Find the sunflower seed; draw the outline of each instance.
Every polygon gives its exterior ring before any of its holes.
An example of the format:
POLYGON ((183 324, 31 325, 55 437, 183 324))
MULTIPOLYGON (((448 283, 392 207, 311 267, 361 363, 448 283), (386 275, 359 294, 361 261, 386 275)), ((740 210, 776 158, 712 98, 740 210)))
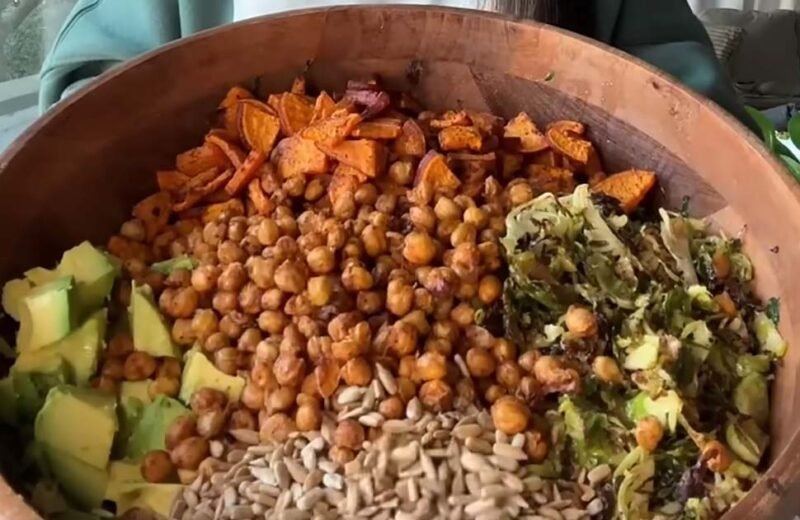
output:
POLYGON ((319 469, 326 473, 332 473, 337 472, 340 466, 336 463, 326 459, 320 459, 317 464, 319 469))
POLYGON ((537 513, 553 520, 565 520, 559 511, 551 507, 543 506, 538 509, 537 513))
POLYGON ((611 476, 611 467, 607 464, 603 464, 594 468, 588 472, 587 477, 589 482, 593 487, 598 485, 602 483, 611 476))
POLYGON ((486 485, 481 488, 480 497, 483 499, 500 499, 515 495, 515 490, 508 488, 501 484, 493 484, 491 485, 486 485))
POLYGON ((381 426, 385 420, 384 416, 377 412, 372 412, 362 416, 357 420, 362 424, 369 427, 376 427, 381 426))
POLYGON ((492 455, 487 459, 495 466, 501 469, 511 472, 517 471, 519 467, 519 463, 515 460, 511 458, 503 456, 496 455, 492 455))
POLYGON ((344 480, 342 476, 338 474, 334 473, 327 473, 322 477, 322 482, 325 487, 338 490, 342 490, 344 486, 344 480))
POLYGON ((510 444, 495 443, 493 447, 493 453, 499 457, 507 458, 518 461, 522 461, 527 460, 527 456, 522 449, 514 447, 510 444))
POLYGON ((487 455, 491 455, 493 453, 493 449, 491 444, 483 439, 472 437, 465 440, 465 446, 470 450, 474 452, 487 455))
POLYGON ((475 517, 480 514, 491 510, 496 507, 496 501, 493 499, 480 499, 472 502, 464 508, 464 512, 469 516, 475 517))
POLYGON ((394 395, 398 392, 396 380, 389 370, 379 363, 376 363, 376 370, 378 378, 381 384, 389 395, 394 395))
POLYGON ((317 465, 317 452, 314 450, 307 447, 301 450, 301 456, 302 462, 304 467, 309 471, 316 469, 317 465))
POLYGON ((460 426, 456 426, 452 431, 452 435, 457 438, 464 440, 470 438, 474 438, 479 436, 483 433, 483 429, 480 425, 476 424, 465 424, 460 426))
POLYGON ((249 445, 257 445, 260 441, 259 437, 259 433, 253 430, 245 429, 231 429, 228 433, 235 439, 239 442, 249 445))
POLYGON ((272 469, 268 468, 250 468, 250 472, 252 476, 262 483, 275 486, 278 485, 278 481, 272 469))
POLYGON ((386 420, 382 425, 382 431, 386 433, 393 434, 399 434, 406 433, 410 432, 414 430, 414 425, 406 420, 399 420, 393 419, 391 420, 386 420))
POLYGON ((354 386, 346 387, 339 392, 336 401, 338 405, 344 406, 353 403, 362 399, 365 393, 365 389, 361 387, 354 386))
POLYGON ((586 511, 575 508, 567 508, 560 511, 565 520, 583 520, 586 516, 586 511))
POLYGON ((475 520, 501 520, 504 515, 504 511, 499 509, 483 512, 479 514, 475 517, 475 520))

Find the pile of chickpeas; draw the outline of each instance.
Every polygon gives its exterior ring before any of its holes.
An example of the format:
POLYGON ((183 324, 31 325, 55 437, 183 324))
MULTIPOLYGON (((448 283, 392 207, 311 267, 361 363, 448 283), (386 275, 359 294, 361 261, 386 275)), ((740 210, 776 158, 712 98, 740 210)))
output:
MULTIPOLYGON (((170 323, 173 340, 185 350, 197 345, 221 372, 247 378, 239 403, 228 403, 210 389, 192 399, 193 416, 175 426, 167 443, 174 463, 180 469, 196 469, 202 457, 174 454, 190 438, 191 453, 208 454, 208 439, 234 429, 257 430, 262 441, 284 441, 292 432, 320 430, 324 406, 341 386, 369 386, 377 362, 395 374, 398 392, 379 403, 378 411, 389 420, 404 417, 407 403, 416 396, 427 410, 441 412, 481 399, 491 406, 497 427, 509 433, 532 432, 535 442, 527 449, 535 461, 547 456, 546 434, 532 430, 530 406, 549 392, 580 392, 581 374, 563 358, 522 352, 507 338, 496 337, 480 324, 480 315, 500 300, 503 290, 503 260, 498 239, 505 233, 505 216, 510 208, 528 201, 538 194, 521 172, 498 172, 482 161, 449 161, 464 181, 458 190, 419 190, 414 187, 418 158, 392 157, 383 176, 361 183, 355 191, 328 197, 331 175, 280 177, 268 163, 261 169, 260 184, 275 206, 270 215, 225 214, 205 224, 195 219, 180 220, 148 243, 142 222, 134 219, 122 225, 121 236, 145 244, 155 259, 189 255, 199 262, 194 270, 178 269, 166 277, 149 269, 145 259, 131 258, 125 261, 125 275, 154 289, 159 307, 170 323)), ((157 360, 133 349, 123 333, 111 341, 96 384, 111 389, 117 381, 153 379, 150 395, 178 396, 181 365, 175 360, 157 360)), ((353 458, 362 440, 376 433, 355 421, 345 421, 331 460, 344 463, 353 458)), ((597 335, 597 322, 591 310, 573 306, 565 317, 565 328, 576 338, 597 335)), ((597 358, 593 369, 607 383, 622 380, 614 358, 597 358)), ((117 298, 124 306, 129 296, 129 281, 118 285, 117 298)), ((419 121, 434 119, 434 114, 422 113, 419 121)))

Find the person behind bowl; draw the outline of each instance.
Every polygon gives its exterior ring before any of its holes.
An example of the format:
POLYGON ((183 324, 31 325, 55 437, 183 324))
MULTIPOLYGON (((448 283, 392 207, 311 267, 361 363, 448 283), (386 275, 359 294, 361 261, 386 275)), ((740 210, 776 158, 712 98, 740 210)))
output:
POLYGON ((360 4, 422 4, 483 9, 541 21, 585 35, 623 50, 667 72, 695 91, 713 100, 758 134, 758 129, 741 104, 733 87, 715 56, 709 36, 684 0, 330 0, 79 0, 66 21, 44 63, 41 71, 40 110, 44 110, 106 70, 130 58, 174 40, 211 27, 260 15, 312 7, 360 4))

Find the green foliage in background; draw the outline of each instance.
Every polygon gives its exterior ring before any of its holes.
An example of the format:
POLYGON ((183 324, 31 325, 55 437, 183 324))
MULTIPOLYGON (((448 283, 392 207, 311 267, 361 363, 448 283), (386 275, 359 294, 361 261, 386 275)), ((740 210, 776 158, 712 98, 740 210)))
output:
POLYGON ((768 149, 776 155, 783 163, 796 180, 800 181, 800 164, 791 151, 783 144, 779 141, 778 137, 784 138, 788 137, 796 148, 800 148, 800 113, 794 115, 788 123, 786 133, 778 132, 772 122, 763 114, 759 111, 751 107, 746 107, 748 112, 758 125, 761 131, 763 139, 768 149))

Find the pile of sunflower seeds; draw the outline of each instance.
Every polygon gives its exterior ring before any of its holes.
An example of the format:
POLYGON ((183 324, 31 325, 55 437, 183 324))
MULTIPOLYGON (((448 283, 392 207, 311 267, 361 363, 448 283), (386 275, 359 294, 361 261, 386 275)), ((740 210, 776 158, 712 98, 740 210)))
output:
POLYGON ((349 519, 404 520, 437 518, 491 520, 509 518, 536 520, 585 520, 600 514, 607 505, 597 491, 611 476, 611 468, 604 464, 582 474, 574 481, 546 480, 529 473, 524 435, 509 437, 494 429, 490 415, 470 405, 458 411, 435 415, 425 411, 417 398, 408 402, 405 419, 387 419, 375 411, 375 402, 397 390, 387 381, 378 378, 365 388, 343 388, 331 398, 333 411, 325 412, 320 432, 293 433, 285 443, 259 444, 257 432, 237 432, 234 447, 215 446, 195 479, 173 505, 171 520, 246 520, 257 519, 304 520, 349 519), (327 458, 337 421, 354 417, 366 426, 382 430, 375 441, 366 440, 354 460, 342 466, 327 458))

